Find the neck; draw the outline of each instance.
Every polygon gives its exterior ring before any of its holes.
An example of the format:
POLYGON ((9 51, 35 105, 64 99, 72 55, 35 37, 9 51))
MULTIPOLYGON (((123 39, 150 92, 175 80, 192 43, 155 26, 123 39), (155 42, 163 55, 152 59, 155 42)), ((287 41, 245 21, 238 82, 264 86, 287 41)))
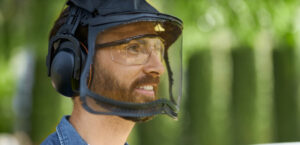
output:
MULTIPOLYGON (((71 124, 72 124, 79 134, 88 144, 93 145, 124 145, 135 123, 131 121, 126 120, 117 116, 104 115, 100 115, 92 114, 83 109, 80 103, 75 103, 79 101, 80 100, 75 100, 74 103, 74 108, 71 116, 70 119, 71 124)), ((75 98, 78 99, 78 97, 75 98)))

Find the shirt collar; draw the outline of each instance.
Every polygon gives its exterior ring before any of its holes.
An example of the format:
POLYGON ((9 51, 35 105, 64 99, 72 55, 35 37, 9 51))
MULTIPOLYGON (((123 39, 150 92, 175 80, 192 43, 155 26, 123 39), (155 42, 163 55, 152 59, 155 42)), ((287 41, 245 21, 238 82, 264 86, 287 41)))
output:
POLYGON ((80 136, 75 129, 70 123, 68 120, 69 118, 69 116, 64 116, 57 127, 56 130, 59 140, 60 144, 65 145, 87 145, 87 144, 80 136))

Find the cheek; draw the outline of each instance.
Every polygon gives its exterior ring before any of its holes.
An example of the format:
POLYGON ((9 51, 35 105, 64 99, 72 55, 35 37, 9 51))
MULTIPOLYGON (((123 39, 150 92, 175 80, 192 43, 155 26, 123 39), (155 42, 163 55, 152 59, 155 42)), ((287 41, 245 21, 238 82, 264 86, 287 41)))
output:
POLYGON ((110 69, 111 69, 110 71, 112 74, 118 81, 121 85, 125 86, 130 87, 130 86, 135 80, 139 78, 139 76, 141 73, 141 67, 137 66, 127 66, 115 63, 116 62, 112 62, 110 69))

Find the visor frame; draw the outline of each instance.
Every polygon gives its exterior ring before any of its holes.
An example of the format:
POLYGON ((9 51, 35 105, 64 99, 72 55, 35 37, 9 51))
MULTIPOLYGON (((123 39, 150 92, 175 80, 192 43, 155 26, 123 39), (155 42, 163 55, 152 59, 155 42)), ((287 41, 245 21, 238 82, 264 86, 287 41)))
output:
MULTIPOLYGON (((128 24, 143 21, 148 22, 171 23, 178 27, 180 33, 176 39, 181 36, 182 30, 182 21, 175 17, 168 15, 164 14, 140 13, 128 13, 130 14, 125 14, 105 16, 105 17, 101 16, 94 18, 88 19, 88 53, 86 63, 82 72, 80 80, 80 98, 83 103, 83 107, 88 111, 95 114, 102 114, 115 115, 127 117, 141 117, 152 116, 158 114, 167 114, 173 118, 177 118, 177 113, 179 110, 179 103, 174 101, 173 97, 167 97, 171 99, 169 100, 162 98, 151 102, 141 103, 134 103, 117 101, 92 92, 88 87, 86 83, 89 75, 90 66, 93 64, 93 59, 95 52, 95 44, 97 36, 102 32, 110 28, 120 25, 128 24), (124 109, 124 111, 116 112, 98 112, 93 110, 88 106, 86 101, 88 96, 102 103, 116 107, 121 110, 124 109), (141 113, 137 114, 132 112, 142 112, 148 109, 155 110, 150 113, 141 113), (133 110, 131 113, 127 111, 128 109, 133 110)), ((179 101, 182 94, 178 94, 181 96, 178 95, 179 101)))

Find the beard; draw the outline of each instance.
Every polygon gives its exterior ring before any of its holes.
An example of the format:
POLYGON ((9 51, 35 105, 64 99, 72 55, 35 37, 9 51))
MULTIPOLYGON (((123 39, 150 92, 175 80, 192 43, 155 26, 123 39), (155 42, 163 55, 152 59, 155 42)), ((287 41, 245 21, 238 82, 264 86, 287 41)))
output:
MULTIPOLYGON (((120 81, 115 78, 112 74, 103 69, 100 71, 99 69, 95 68, 94 72, 93 70, 92 80, 90 85, 90 89, 97 94, 101 95, 114 100, 122 102, 139 103, 145 103, 157 100, 158 85, 160 81, 160 77, 154 77, 151 75, 146 75, 135 80, 128 86, 122 85, 120 81), (135 92, 135 89, 142 85, 146 85, 148 84, 157 84, 153 86, 154 94, 154 96, 146 96, 135 92)), ((153 116, 143 117, 122 117, 121 115, 122 118, 136 122, 144 122, 149 120, 153 118, 153 116)), ((100 102, 99 105, 101 104, 100 102)))

